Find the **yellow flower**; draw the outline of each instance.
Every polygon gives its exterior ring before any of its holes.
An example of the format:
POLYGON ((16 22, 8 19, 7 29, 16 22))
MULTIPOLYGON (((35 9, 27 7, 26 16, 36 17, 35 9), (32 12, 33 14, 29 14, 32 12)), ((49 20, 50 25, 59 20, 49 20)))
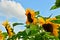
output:
POLYGON ((8 21, 5 21, 1 24, 5 27, 7 27, 8 23, 9 25, 8 21))
POLYGON ((58 35, 58 29, 56 28, 60 27, 56 24, 51 22, 51 20, 56 20, 56 18, 50 18, 45 20, 41 17, 40 16, 39 21, 40 25, 44 28, 45 31, 50 32, 51 32, 51 35, 53 35, 57 37, 58 35))
POLYGON ((34 10, 28 9, 27 8, 25 16, 26 14, 27 18, 26 24, 34 23, 34 25, 37 21, 36 17, 35 19, 35 14, 34 10))
POLYGON ((4 40, 4 36, 2 35, 2 31, 0 29, 0 40, 4 40))
POLYGON ((4 21, 2 25, 5 26, 6 29, 9 36, 10 37, 14 35, 12 34, 14 34, 12 29, 9 23, 7 22, 9 21, 5 21, 5 23, 4 21))
POLYGON ((9 24, 8 26, 7 24, 8 29, 7 27, 8 33, 9 36, 13 36, 14 34, 12 29, 9 24))

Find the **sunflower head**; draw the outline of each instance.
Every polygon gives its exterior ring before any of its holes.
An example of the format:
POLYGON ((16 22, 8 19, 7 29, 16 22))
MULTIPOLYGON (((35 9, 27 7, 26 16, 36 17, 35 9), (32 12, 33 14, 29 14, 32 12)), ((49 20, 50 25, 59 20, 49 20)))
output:
POLYGON ((26 9, 26 13, 27 19, 26 24, 29 24, 35 22, 33 21, 37 19, 35 19, 35 14, 34 10, 28 9, 26 9))
POLYGON ((14 34, 12 29, 9 23, 7 22, 9 21, 5 21, 5 23, 4 21, 2 25, 5 26, 5 30, 6 29, 9 36, 10 37, 14 35, 12 34, 14 34))
POLYGON ((58 28, 57 30, 58 26, 58 25, 54 23, 51 22, 51 20, 56 20, 56 18, 50 18, 45 20, 42 18, 39 19, 40 23, 41 24, 43 25, 41 25, 46 32, 51 32, 51 34, 57 37, 58 35, 58 28))
POLYGON ((47 23, 46 23, 42 25, 45 31, 47 32, 51 32, 51 34, 57 37, 58 35, 58 25, 55 24, 51 22, 47 23))

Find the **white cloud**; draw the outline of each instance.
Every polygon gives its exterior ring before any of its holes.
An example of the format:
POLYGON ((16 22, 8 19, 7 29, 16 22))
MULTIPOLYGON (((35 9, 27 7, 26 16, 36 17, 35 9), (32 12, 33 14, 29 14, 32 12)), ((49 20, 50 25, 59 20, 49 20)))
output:
POLYGON ((12 0, 0 0, 1 1, 14 1, 12 0))
POLYGON ((0 16, 6 16, 8 18, 15 17, 19 19, 20 20, 26 20, 25 11, 21 4, 14 1, 1 0, 0 5, 0 16))
MULTIPOLYGON (((2 22, 5 20, 5 18, 8 19, 10 18, 16 17, 16 18, 25 22, 26 19, 25 12, 24 8, 22 6, 21 4, 14 1, 11 1, 11 0, 0 0, 0 18, 1 20, 0 20, 0 29, 2 29, 3 31, 6 31, 2 25, 2 22), (3 15, 3 18, 2 18, 3 15), (5 17, 5 18, 4 17, 5 17), (6 17, 7 17, 7 18, 6 17)), ((16 29, 16 28, 15 29, 16 29)))

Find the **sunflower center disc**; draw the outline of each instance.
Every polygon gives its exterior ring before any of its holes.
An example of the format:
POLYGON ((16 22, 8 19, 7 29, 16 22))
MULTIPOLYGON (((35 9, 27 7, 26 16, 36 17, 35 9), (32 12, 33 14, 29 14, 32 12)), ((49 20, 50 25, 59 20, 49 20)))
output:
POLYGON ((33 21, 33 19, 31 17, 30 11, 27 16, 29 22, 32 23, 33 21))
POLYGON ((51 24, 44 24, 42 25, 45 31, 49 32, 53 32, 53 28, 51 24))

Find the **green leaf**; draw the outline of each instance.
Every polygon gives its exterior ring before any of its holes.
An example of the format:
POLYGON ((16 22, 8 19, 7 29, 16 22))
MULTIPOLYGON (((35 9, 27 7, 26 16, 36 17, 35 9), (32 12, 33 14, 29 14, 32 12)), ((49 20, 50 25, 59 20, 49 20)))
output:
POLYGON ((30 29, 33 30, 37 30, 38 27, 36 26, 38 25, 30 24, 30 29))
POLYGON ((23 25, 23 23, 13 23, 13 27, 19 25, 23 25))
POLYGON ((6 39, 8 35, 8 33, 7 32, 3 32, 2 34, 3 34, 6 39))
POLYGON ((50 11, 51 10, 52 10, 56 9, 60 7, 60 0, 56 0, 55 5, 51 7, 50 11))
POLYGON ((51 22, 55 23, 60 24, 60 19, 56 19, 58 20, 52 20, 51 22))
POLYGON ((8 38, 7 40, 16 40, 17 36, 16 35, 12 35, 14 36, 8 38))
POLYGON ((58 15, 54 17, 58 18, 56 19, 60 19, 60 15, 58 15))
POLYGON ((37 16, 39 14, 41 13, 38 11, 35 12, 37 16))
POLYGON ((26 24, 25 27, 27 28, 31 28, 29 27, 31 26, 26 24))
POLYGON ((55 4, 58 8, 60 5, 60 0, 56 0, 55 4))
POLYGON ((59 8, 55 5, 53 6, 52 6, 50 10, 53 10, 59 8))
POLYGON ((29 29, 31 28, 27 28, 26 30, 27 36, 29 34, 31 30, 29 29))
POLYGON ((18 38, 21 38, 22 35, 23 38, 27 37, 26 31, 21 31, 23 32, 18 32, 17 35, 18 38))

